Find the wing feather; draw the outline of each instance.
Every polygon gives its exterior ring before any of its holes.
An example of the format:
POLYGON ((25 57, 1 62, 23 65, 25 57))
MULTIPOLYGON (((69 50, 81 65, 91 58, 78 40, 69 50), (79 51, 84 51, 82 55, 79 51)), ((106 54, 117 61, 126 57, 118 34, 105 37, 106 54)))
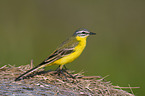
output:
POLYGON ((43 61, 40 65, 47 64, 51 63, 61 58, 74 52, 75 52, 74 48, 78 45, 79 42, 75 39, 77 38, 72 37, 74 38, 70 38, 62 43, 48 58, 43 61))

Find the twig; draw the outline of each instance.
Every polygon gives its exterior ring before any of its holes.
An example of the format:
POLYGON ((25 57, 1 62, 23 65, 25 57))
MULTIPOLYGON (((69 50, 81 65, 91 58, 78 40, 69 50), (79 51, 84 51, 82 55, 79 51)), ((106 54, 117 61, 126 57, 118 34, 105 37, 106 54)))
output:
POLYGON ((0 70, 6 67, 8 65, 5 65, 1 67, 0 70))
POLYGON ((31 61, 31 65, 30 67, 32 70, 33 66, 33 59, 31 61))
POLYGON ((131 88, 141 88, 139 87, 125 87, 113 86, 115 88, 122 88, 126 89, 131 88))
POLYGON ((108 75, 104 77, 97 81, 101 81, 108 77, 110 75, 108 75))
POLYGON ((133 94, 134 94, 132 88, 131 89, 130 84, 128 84, 132 93, 133 94))
POLYGON ((97 79, 102 77, 100 76, 78 76, 78 78, 87 79, 97 79))

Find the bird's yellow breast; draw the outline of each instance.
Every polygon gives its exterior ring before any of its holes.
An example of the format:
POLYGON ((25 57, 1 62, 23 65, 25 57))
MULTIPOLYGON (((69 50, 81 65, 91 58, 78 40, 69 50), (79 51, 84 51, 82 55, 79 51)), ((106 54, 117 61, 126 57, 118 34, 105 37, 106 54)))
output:
POLYGON ((76 40, 77 39, 79 43, 78 44, 74 49, 74 52, 68 55, 63 57, 60 59, 55 61, 54 64, 63 65, 67 63, 69 63, 73 61, 78 57, 79 57, 82 52, 84 49, 86 45, 86 38, 88 37, 82 37, 76 36, 76 40))

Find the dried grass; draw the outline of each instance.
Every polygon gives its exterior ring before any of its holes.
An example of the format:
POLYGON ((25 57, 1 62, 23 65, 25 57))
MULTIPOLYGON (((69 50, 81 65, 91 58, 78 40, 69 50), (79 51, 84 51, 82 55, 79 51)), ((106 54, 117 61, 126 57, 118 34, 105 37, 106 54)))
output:
MULTIPOLYGON (((32 73, 35 74, 33 77, 30 77, 26 79, 17 82, 21 82, 22 85, 22 81, 24 81, 30 84, 33 84, 42 87, 47 88, 48 86, 48 84, 50 84, 57 87, 60 90, 55 91, 55 93, 54 95, 60 94, 65 95, 70 92, 74 94, 73 96, 79 95, 84 96, 104 96, 134 96, 134 94, 132 90, 134 88, 140 88, 138 87, 130 87, 130 84, 129 87, 122 87, 111 85, 113 84, 109 81, 107 81, 104 79, 108 76, 103 77, 99 76, 84 76, 83 77, 82 72, 75 74, 72 75, 77 77, 75 78, 77 79, 73 79, 68 77, 69 82, 65 80, 64 76, 61 76, 61 78, 55 74, 54 75, 55 71, 51 71, 44 74, 39 75, 35 75, 41 72, 42 74, 43 69, 41 69, 36 72, 32 73), (128 90, 129 88, 131 93, 127 92, 121 89, 125 89, 127 88, 128 90), (36 82, 31 82, 34 81, 36 82)), ((24 65, 17 67, 10 65, 6 65, 0 68, 0 79, 13 80, 18 76, 23 73, 30 69, 33 65, 31 63, 31 67, 30 65, 24 65)))

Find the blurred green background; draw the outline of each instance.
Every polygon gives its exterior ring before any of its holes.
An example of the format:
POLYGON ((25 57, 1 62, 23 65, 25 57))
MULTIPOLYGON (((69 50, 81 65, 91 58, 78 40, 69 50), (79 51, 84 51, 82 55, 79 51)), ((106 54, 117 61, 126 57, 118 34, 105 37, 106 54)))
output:
POLYGON ((132 89, 136 96, 137 95, 141 96, 145 95, 145 82, 144 84, 145 78, 145 0, 1 0, 0 3, 0 61, 0 66, 7 64, 17 65, 15 66, 30 64, 30 60, 33 59, 35 65, 41 63, 59 44, 70 36, 74 33, 76 29, 81 28, 85 28, 93 32, 97 33, 97 35, 89 37, 87 46, 82 55, 76 60, 70 64, 67 65, 68 68, 77 72, 79 72, 83 70, 85 75, 100 75, 102 76, 111 75, 105 79, 112 81, 113 85, 126 86, 138 86, 142 88, 138 89, 132 89))

